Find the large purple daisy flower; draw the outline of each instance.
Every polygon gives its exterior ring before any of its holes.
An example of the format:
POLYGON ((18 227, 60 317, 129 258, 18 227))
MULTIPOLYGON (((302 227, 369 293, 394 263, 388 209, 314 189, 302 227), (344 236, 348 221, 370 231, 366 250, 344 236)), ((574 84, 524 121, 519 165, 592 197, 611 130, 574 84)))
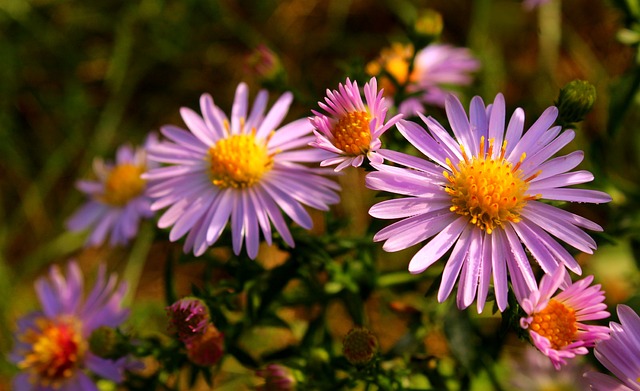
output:
POLYGON ((149 168, 145 149, 154 143, 157 138, 153 135, 149 135, 144 148, 133 148, 128 145, 123 145, 118 148, 115 163, 105 162, 99 158, 95 158, 93 166, 98 180, 94 181, 86 180, 81 180, 76 183, 78 189, 89 196, 90 200, 76 211, 66 223, 68 229, 72 231, 80 231, 91 228, 92 230, 86 241, 86 245, 97 246, 102 244, 108 240, 111 246, 126 244, 137 234, 141 219, 152 217, 151 200, 147 193, 147 185, 140 175, 149 168))
POLYGON ((83 299, 83 275, 76 262, 69 262, 66 280, 57 266, 51 268, 48 280, 44 277, 37 280, 35 286, 43 310, 34 312, 18 320, 18 329, 16 333, 16 344, 9 358, 24 372, 14 378, 13 386, 16 391, 37 390, 80 391, 99 390, 86 371, 116 382, 122 381, 125 368, 129 366, 126 357, 114 360, 100 358, 89 350, 87 340, 94 330, 102 326, 117 327, 128 317, 129 311, 120 307, 127 287, 124 283, 117 284, 117 278, 114 274, 106 278, 104 265, 100 266, 94 287, 87 297, 83 299))
POLYGON ((242 82, 237 88, 230 121, 209 95, 204 93, 200 100, 202 117, 186 107, 180 110, 189 131, 170 125, 162 127, 161 132, 168 140, 149 148, 149 159, 167 165, 149 171, 142 177, 150 181, 150 195, 156 199, 152 206, 153 211, 168 207, 157 223, 160 228, 172 227, 169 236, 172 242, 186 235, 184 251, 192 251, 197 257, 217 241, 230 218, 233 250, 238 255, 245 240, 249 258, 257 257, 261 230, 265 241, 271 245, 272 235, 271 223, 289 246, 294 246, 294 241, 282 215, 281 209, 297 224, 307 229, 312 227, 312 219, 302 205, 328 211, 328 205, 338 202, 339 185, 323 176, 333 170, 307 167, 304 163, 318 163, 331 155, 327 151, 307 147, 314 138, 311 125, 307 119, 300 119, 280 127, 292 101, 292 93, 284 93, 266 114, 268 95, 266 91, 260 91, 250 112, 248 110, 248 87, 242 82))
POLYGON ((596 372, 588 372, 584 375, 592 390, 603 391, 640 391, 640 317, 627 305, 618 305, 617 310, 620 323, 610 321, 611 338, 597 343, 594 352, 596 357, 615 377, 596 372))
POLYGON ((445 267, 438 295, 440 302, 448 298, 459 275, 458 306, 465 309, 477 297, 478 312, 483 309, 492 276, 498 306, 502 311, 507 305, 507 269, 514 288, 521 296, 537 287, 535 277, 523 246, 530 252, 546 273, 552 273, 561 263, 577 274, 582 271, 573 257, 557 242, 557 238, 586 253, 592 253, 597 243, 580 228, 602 231, 600 226, 584 218, 542 202, 542 199, 565 201, 600 203, 612 200, 607 194, 599 191, 564 187, 591 181, 594 177, 587 171, 568 172, 582 161, 584 154, 580 151, 549 159, 574 138, 574 131, 552 126, 557 116, 557 108, 549 107, 524 135, 524 111, 517 109, 505 129, 505 103, 502 95, 498 94, 492 106, 486 108, 480 97, 472 99, 469 119, 459 100, 451 94, 445 103, 454 138, 433 118, 420 116, 427 126, 427 130, 415 123, 403 120, 396 125, 405 138, 431 161, 388 150, 378 151, 384 158, 405 167, 373 164, 378 171, 367 175, 366 181, 369 188, 399 194, 406 197, 381 202, 370 208, 372 217, 387 219, 403 219, 377 232, 374 241, 386 241, 383 248, 388 251, 399 251, 431 238, 413 257, 408 267, 411 273, 421 273, 453 248, 451 255, 445 267))

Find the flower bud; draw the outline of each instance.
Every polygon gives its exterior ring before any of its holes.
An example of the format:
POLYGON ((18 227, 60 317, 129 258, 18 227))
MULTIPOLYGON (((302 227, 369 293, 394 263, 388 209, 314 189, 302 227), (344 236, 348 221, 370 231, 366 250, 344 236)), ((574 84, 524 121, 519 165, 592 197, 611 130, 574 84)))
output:
POLYGON ((434 41, 439 37, 443 29, 443 19, 440 13, 432 9, 425 9, 420 11, 419 15, 414 25, 414 33, 419 42, 416 43, 420 46, 425 46, 434 41))
POLYGON ((587 81, 578 80, 574 80, 565 85, 559 92, 559 96, 555 104, 559 110, 558 123, 562 125, 568 125, 573 123, 582 121, 584 117, 592 108, 596 99, 596 90, 594 86, 587 81))
POLYGON ((265 44, 259 44, 246 59, 245 65, 247 73, 253 74, 265 80, 275 80, 283 70, 279 57, 270 49, 265 44))
POLYGON ((208 309, 205 303, 200 299, 192 297, 187 297, 177 301, 166 309, 170 320, 170 330, 177 334, 179 340, 187 344, 191 338, 204 333, 210 318, 208 309))
POLYGON ((374 334, 367 329, 362 327, 355 327, 349 331, 343 340, 343 353, 345 357, 352 365, 363 366, 371 362, 378 350, 378 341, 374 334))
POLYGON ((204 333, 192 337, 186 345, 188 359, 195 364, 201 366, 211 366, 216 364, 222 356, 224 351, 224 336, 213 324, 209 323, 204 333))
POLYGON ((269 364, 263 369, 256 370, 256 375, 264 379, 264 384, 259 385, 256 389, 259 391, 287 391, 295 389, 295 382, 291 373, 287 368, 277 364, 269 364))
POLYGON ((90 351, 97 356, 106 359, 114 359, 119 358, 127 354, 122 336, 113 328, 106 326, 101 326, 94 330, 90 336, 88 342, 90 351))

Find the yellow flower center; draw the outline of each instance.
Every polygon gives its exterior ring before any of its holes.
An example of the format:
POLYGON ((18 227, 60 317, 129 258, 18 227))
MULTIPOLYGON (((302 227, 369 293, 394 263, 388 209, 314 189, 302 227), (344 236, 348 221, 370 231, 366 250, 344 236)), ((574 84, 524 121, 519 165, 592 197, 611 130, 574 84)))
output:
POLYGON ((211 167, 210 175, 213 184, 220 188, 244 188, 252 186, 260 180, 264 174, 272 169, 274 163, 273 156, 268 153, 266 142, 258 142, 255 137, 255 132, 248 134, 238 134, 225 138, 221 139, 213 146, 209 150, 209 155, 211 167))
POLYGON ((366 154, 369 150, 371 139, 371 135, 369 127, 370 119, 370 115, 366 112, 349 112, 336 123, 332 131, 334 138, 334 146, 349 155, 357 155, 366 154))
POLYGON ((86 343, 82 338, 75 323, 69 320, 53 320, 42 318, 36 320, 36 329, 29 329, 21 336, 21 340, 31 345, 31 349, 22 361, 18 363, 18 368, 28 370, 32 375, 32 381, 44 387, 50 387, 57 388, 66 380, 74 375, 86 350, 86 343))
POLYGON ((452 171, 443 173, 449 183, 445 186, 445 190, 451 197, 452 202, 451 211, 464 216, 470 216, 470 223, 484 230, 489 234, 497 227, 501 227, 506 220, 515 223, 520 222, 520 212, 529 200, 538 199, 539 195, 530 196, 526 194, 529 182, 540 173, 537 173, 526 179, 522 178, 522 172, 519 168, 526 156, 523 152, 519 163, 515 165, 504 159, 506 148, 506 140, 503 144, 500 155, 496 159, 492 158, 493 146, 493 139, 489 140, 489 147, 485 154, 485 140, 482 136, 480 144, 480 153, 469 161, 461 144, 461 149, 464 159, 455 167, 448 158, 447 163, 452 171))
POLYGON ((121 164, 113 168, 109 174, 104 185, 104 194, 102 194, 101 199, 103 202, 113 206, 124 206, 132 199, 141 194, 144 190, 146 183, 141 177, 146 167, 130 164, 121 164))
POLYGON ((552 348, 557 350, 573 342, 577 333, 575 310, 552 298, 545 308, 545 309, 533 315, 533 320, 529 328, 549 340, 552 348))

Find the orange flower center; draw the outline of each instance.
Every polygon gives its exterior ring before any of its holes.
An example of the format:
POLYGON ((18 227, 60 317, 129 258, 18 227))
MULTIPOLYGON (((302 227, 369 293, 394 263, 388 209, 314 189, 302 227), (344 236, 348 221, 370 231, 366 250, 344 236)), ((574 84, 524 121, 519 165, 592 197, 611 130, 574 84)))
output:
POLYGON ((272 169, 274 163, 273 154, 269 155, 267 146, 265 142, 258 142, 255 137, 255 132, 248 134, 237 134, 220 140, 213 146, 209 150, 209 155, 211 167, 210 175, 213 184, 220 188, 244 188, 252 186, 260 180, 264 174, 272 169))
POLYGON ((113 168, 109 174, 104 185, 104 193, 101 197, 101 201, 113 206, 124 206, 132 199, 141 194, 144 190, 146 183, 141 177, 145 169, 144 167, 131 164, 121 164, 113 168))
POLYGON ((557 350, 573 342, 577 333, 577 328, 575 310, 554 299, 551 299, 545 309, 533 315, 533 320, 529 328, 549 340, 553 349, 557 350))
POLYGON ((372 135, 369 130, 370 116, 367 112, 349 112, 338 121, 333 128, 332 133, 334 137, 334 146, 349 155, 355 156, 368 153, 372 135))
POLYGON ((24 359, 18 363, 18 368, 28 370, 33 376, 33 382, 42 386, 57 388, 66 380, 73 376, 86 350, 86 343, 82 338, 76 324, 69 320, 53 320, 42 318, 36 321, 36 329, 29 329, 21 336, 21 340, 31 345, 31 350, 27 352, 24 359))
POLYGON ((443 173, 449 183, 445 186, 445 190, 451 197, 452 202, 451 211, 464 216, 470 216, 470 223, 484 230, 489 234, 497 227, 501 227, 506 220, 515 223, 520 222, 520 212, 529 200, 538 199, 539 195, 531 196, 527 194, 528 183, 539 174, 523 179, 522 172, 519 168, 527 155, 522 154, 520 162, 515 165, 504 159, 506 148, 506 140, 503 144, 500 155, 495 159, 491 157, 493 150, 493 139, 489 140, 489 147, 485 154, 485 141, 483 136, 480 143, 480 153, 469 160, 462 145, 461 149, 464 160, 459 162, 456 168, 447 158, 447 163, 452 171, 443 173))

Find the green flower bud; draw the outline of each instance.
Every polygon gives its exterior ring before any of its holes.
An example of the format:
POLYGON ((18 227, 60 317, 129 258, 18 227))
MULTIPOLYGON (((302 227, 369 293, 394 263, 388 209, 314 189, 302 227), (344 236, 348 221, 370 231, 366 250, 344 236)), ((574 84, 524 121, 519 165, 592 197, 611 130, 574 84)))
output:
POLYGON ((343 340, 343 353, 345 357, 352 365, 363 366, 371 362, 378 350, 378 341, 374 334, 367 329, 362 327, 355 327, 349 331, 343 340))
POLYGON ((90 351, 101 358, 110 359, 117 359, 127 354, 124 338, 114 329, 106 326, 101 326, 93 331, 88 340, 90 351))
POLYGON ((560 91, 558 98, 555 104, 559 110, 558 123, 564 126, 567 126, 573 123, 582 121, 587 113, 592 109, 596 99, 596 90, 593 85, 586 81, 578 80, 574 80, 565 85, 560 91))
POLYGON ((443 20, 442 15, 438 12, 432 9, 426 9, 420 11, 419 15, 414 25, 415 32, 419 35, 433 40, 439 37, 443 29, 443 20))

